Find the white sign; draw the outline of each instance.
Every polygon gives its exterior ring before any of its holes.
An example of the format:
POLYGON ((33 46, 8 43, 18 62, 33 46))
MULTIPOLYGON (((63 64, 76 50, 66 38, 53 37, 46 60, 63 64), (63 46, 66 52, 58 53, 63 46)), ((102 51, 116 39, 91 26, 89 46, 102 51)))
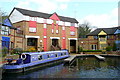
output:
POLYGON ((30 26, 29 31, 30 32, 36 32, 36 28, 31 28, 30 26))

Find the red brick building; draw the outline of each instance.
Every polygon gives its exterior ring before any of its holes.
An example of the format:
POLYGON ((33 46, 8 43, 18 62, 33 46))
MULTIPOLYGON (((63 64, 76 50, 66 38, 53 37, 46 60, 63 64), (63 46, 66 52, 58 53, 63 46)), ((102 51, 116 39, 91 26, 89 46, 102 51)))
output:
POLYGON ((119 51, 120 49, 120 27, 114 27, 112 28, 99 28, 95 30, 87 35, 87 38, 79 38, 79 43, 80 47, 81 47, 85 50, 105 50, 107 46, 114 46, 115 43, 116 45, 116 47, 119 51))
POLYGON ((71 52, 76 52, 78 48, 78 42, 77 37, 78 37, 77 33, 78 25, 78 21, 74 18, 67 17, 61 16, 60 16, 56 13, 51 14, 45 13, 34 11, 18 8, 14 8, 11 13, 10 12, 9 18, 13 24, 13 26, 17 28, 17 32, 16 30, 15 34, 12 34, 10 35, 15 36, 15 40, 14 41, 14 37, 11 37, 11 39, 14 43, 14 48, 19 47, 19 48, 23 48, 23 50, 27 50, 32 47, 33 47, 38 51, 43 51, 41 50, 47 51, 52 50, 67 49, 71 52))

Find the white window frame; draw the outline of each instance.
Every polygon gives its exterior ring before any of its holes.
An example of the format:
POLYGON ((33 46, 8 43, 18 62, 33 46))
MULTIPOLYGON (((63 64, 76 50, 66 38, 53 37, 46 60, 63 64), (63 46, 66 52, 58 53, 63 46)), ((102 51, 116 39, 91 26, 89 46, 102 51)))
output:
POLYGON ((59 33, 58 29, 57 31, 56 29, 56 33, 59 33))
POLYGON ((29 32, 36 32, 38 30, 36 28, 30 27, 29 28, 29 32))
POLYGON ((92 51, 93 50, 97 50, 97 45, 96 44, 92 44, 91 47, 92 51), (93 46, 93 49, 92 48, 93 46))
POLYGON ((52 29, 52 33, 54 33, 54 29, 52 29))

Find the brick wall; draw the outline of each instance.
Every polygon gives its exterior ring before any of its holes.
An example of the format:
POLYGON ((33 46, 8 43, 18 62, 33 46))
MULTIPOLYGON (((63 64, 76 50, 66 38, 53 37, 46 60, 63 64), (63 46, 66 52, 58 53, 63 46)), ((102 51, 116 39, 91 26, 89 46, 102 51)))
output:
MULTIPOLYGON (((11 34, 12 36, 13 35, 12 37, 11 35, 11 39, 15 44, 15 47, 19 47, 25 49, 23 50, 27 50, 28 49, 27 44, 27 39, 25 38, 26 34, 28 36, 38 36, 41 38, 38 38, 37 43, 37 48, 40 47, 41 44, 43 48, 43 38, 44 38, 43 33, 43 26, 45 26, 41 23, 37 23, 37 28, 36 33, 29 32, 29 22, 27 21, 22 21, 14 24, 12 25, 15 27, 19 27, 22 31, 23 29, 23 37, 17 36, 15 35, 15 41, 14 38, 14 32, 13 30, 11 34), (42 43, 40 42, 41 40, 42 42, 42 43)), ((47 50, 50 50, 51 49, 51 45, 52 41, 50 38, 51 37, 60 37, 60 40, 59 38, 58 42, 61 48, 62 44, 62 26, 59 26, 58 31, 58 33, 56 33, 56 25, 54 28, 54 33, 52 33, 52 25, 51 24, 47 24, 47 43, 48 47, 47 45, 47 50)), ((70 42, 69 42, 68 38, 77 38, 77 29, 79 29, 75 27, 75 32, 76 30, 75 35, 76 36, 71 36, 70 33, 70 27, 69 26, 65 26, 66 34, 66 49, 69 49, 70 42)), ((76 49, 77 51, 77 46, 78 46, 76 43, 76 49)), ((15 33, 16 34, 16 30, 15 33)), ((76 42, 77 44, 77 41, 76 42)))

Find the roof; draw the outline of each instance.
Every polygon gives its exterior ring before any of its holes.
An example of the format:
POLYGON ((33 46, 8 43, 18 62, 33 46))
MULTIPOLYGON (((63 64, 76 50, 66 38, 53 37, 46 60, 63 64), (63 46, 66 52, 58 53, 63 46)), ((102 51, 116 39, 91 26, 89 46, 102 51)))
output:
MULTIPOLYGON (((15 9, 22 13, 23 15, 27 15, 33 17, 39 17, 47 19, 50 19, 48 18, 54 14, 55 13, 51 14, 41 12, 33 11, 25 9, 17 8, 12 9, 14 10, 15 9)), ((75 23, 79 23, 78 22, 75 18, 73 18, 61 16, 58 15, 58 16, 60 19, 62 21, 75 23)))
POLYGON ((8 19, 10 18, 6 18, 3 22, 2 24, 3 26, 7 26, 11 29, 16 29, 15 26, 14 28, 10 20, 8 19))
POLYGON ((111 28, 98 28, 92 32, 86 35, 89 36, 94 36, 99 34, 102 30, 108 34, 109 35, 110 35, 114 34, 117 29, 119 29, 119 27, 115 27, 111 28))
POLYGON ((41 55, 46 54, 59 53, 66 52, 66 50, 63 50, 59 51, 53 51, 41 52, 26 52, 21 54, 25 54, 34 55, 39 55, 40 54, 41 55))

